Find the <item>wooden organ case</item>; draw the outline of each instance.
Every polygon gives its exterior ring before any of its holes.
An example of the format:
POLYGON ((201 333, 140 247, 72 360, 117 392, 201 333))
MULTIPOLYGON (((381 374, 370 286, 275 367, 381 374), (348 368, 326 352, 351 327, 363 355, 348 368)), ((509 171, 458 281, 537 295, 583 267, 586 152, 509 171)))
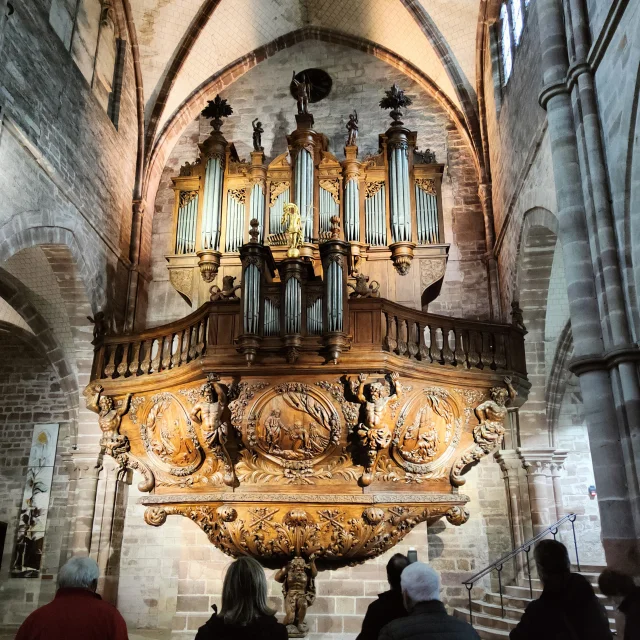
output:
MULTIPOLYGON (((365 561, 388 550, 418 524, 445 517, 456 526, 469 519, 468 498, 460 491, 467 469, 498 447, 505 431, 506 405, 527 392, 523 327, 437 316, 420 311, 419 297, 403 306, 378 295, 381 280, 410 278, 416 259, 431 279, 417 278, 421 286, 437 285, 444 275, 448 246, 444 244, 441 197, 442 167, 429 152, 416 152, 416 134, 403 127, 396 89, 391 128, 380 136, 380 153, 361 161, 351 134, 342 162, 329 152, 326 137, 314 130, 313 116, 303 110, 296 115, 297 127, 288 138, 288 151, 267 165, 258 134, 249 163, 242 161, 220 131, 223 117, 231 111, 224 100, 212 101, 204 114, 213 116, 211 137, 200 146, 200 158, 174 178, 175 212, 171 254, 167 258, 173 286, 198 309, 182 320, 134 335, 97 336, 92 381, 85 391, 89 407, 98 413, 104 452, 141 473, 147 524, 159 526, 172 514, 187 516, 203 529, 213 544, 231 556, 252 555, 265 562, 288 567, 295 557, 323 568, 365 561), (301 242, 296 256, 283 212, 293 202, 300 214, 301 242)), ((304 623, 294 620, 291 635, 304 633, 304 623)))

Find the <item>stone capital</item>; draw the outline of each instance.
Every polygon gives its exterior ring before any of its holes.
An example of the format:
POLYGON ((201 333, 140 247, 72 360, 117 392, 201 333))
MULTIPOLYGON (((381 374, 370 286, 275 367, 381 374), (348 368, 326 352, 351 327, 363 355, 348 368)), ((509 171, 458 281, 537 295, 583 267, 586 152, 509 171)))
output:
POLYGON ((552 458, 551 467, 551 472, 553 476, 559 476, 564 470, 564 465, 567 458, 569 454, 569 450, 563 450, 557 449, 553 454, 552 458))
POLYGON ((553 460, 553 456, 555 452, 555 448, 548 448, 541 447, 537 448, 518 448, 517 453, 520 458, 522 466, 526 471, 528 476, 542 475, 547 476, 551 476, 551 467, 553 460))
POLYGON ((494 458, 500 467, 504 477, 513 476, 517 476, 519 471, 522 467, 522 461, 516 450, 510 449, 496 451, 494 458))
POLYGON ((71 477, 76 480, 83 480, 90 479, 97 480, 103 467, 104 458, 100 451, 79 449, 66 456, 66 463, 68 471, 71 477))

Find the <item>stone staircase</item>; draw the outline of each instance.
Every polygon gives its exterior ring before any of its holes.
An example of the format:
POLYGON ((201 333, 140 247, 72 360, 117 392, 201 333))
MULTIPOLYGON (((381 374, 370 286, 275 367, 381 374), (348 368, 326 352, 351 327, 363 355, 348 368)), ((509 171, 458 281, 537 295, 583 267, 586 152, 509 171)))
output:
MULTIPOLYGON (((526 576, 517 580, 515 584, 503 587, 504 617, 502 617, 500 594, 496 589, 486 592, 482 600, 472 600, 473 626, 482 639, 503 640, 508 637, 511 630, 516 626, 531 599, 528 580, 526 576)), ((607 598, 600 593, 597 583, 598 577, 605 566, 581 566, 581 574, 588 579, 607 610, 612 631, 615 636, 616 632, 614 614, 614 608, 607 598)), ((454 616, 469 622, 469 610, 468 605, 454 608, 454 616)), ((532 577, 533 599, 537 599, 542 592, 542 586, 540 580, 532 577)))

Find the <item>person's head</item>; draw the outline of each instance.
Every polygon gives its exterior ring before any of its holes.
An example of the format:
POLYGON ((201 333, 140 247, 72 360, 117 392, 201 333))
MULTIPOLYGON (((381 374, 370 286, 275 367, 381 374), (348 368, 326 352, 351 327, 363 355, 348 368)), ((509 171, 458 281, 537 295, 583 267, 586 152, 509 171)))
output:
POLYGON ((619 603, 634 590, 636 586, 632 577, 622 572, 610 569, 605 569, 598 578, 598 584, 601 592, 615 601, 619 603))
POLYGON ((420 562, 414 562, 406 567, 401 574, 401 586, 405 607, 409 612, 417 603, 435 600, 440 600, 440 574, 428 564, 420 562))
POLYGON ((91 558, 87 557, 76 556, 67 561, 60 570, 58 576, 58 588, 83 588, 95 592, 97 587, 99 575, 99 569, 96 561, 91 558))
POLYGON ((534 557, 537 567, 539 576, 543 583, 547 583, 560 580, 569 575, 571 570, 569 557, 566 547, 557 540, 543 540, 536 545, 534 552, 534 557))
POLYGON ((220 613, 225 623, 232 624, 247 625, 260 616, 273 615, 275 611, 267 606, 267 582, 263 568, 256 559, 246 556, 238 559, 230 565, 224 578, 222 594, 222 604, 220 613))
POLYGON ((400 590, 401 586, 400 580, 403 570, 410 564, 409 559, 404 555, 396 552, 390 559, 386 567, 387 577, 390 587, 394 590, 400 590))

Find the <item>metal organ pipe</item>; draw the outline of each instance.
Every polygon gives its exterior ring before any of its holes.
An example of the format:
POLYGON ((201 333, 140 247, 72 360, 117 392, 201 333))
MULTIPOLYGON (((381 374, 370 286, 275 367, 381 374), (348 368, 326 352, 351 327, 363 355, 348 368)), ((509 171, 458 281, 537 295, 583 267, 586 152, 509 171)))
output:
POLYGON ((220 223, 222 199, 223 170, 222 161, 218 158, 210 158, 207 163, 205 174, 205 194, 203 210, 202 243, 204 249, 211 249, 218 250, 220 239, 220 223))
POLYGON ((354 241, 358 242, 360 240, 359 213, 359 187, 357 179, 353 178, 347 182, 345 190, 345 236, 347 241, 354 241))
POLYGON ((284 231, 281 225, 281 221, 284 204, 288 203, 290 199, 290 190, 287 189, 277 197, 275 203, 270 208, 270 223, 269 228, 271 234, 280 233, 284 231))
POLYGON ((259 223, 259 235, 258 239, 261 244, 264 240, 264 225, 265 203, 265 197, 262 185, 255 183, 251 191, 250 200, 250 219, 257 219, 259 223))
POLYGON ((245 270, 244 275, 244 330, 246 333, 257 334, 258 330, 259 314, 260 284, 260 273, 256 265, 250 263, 245 270))

